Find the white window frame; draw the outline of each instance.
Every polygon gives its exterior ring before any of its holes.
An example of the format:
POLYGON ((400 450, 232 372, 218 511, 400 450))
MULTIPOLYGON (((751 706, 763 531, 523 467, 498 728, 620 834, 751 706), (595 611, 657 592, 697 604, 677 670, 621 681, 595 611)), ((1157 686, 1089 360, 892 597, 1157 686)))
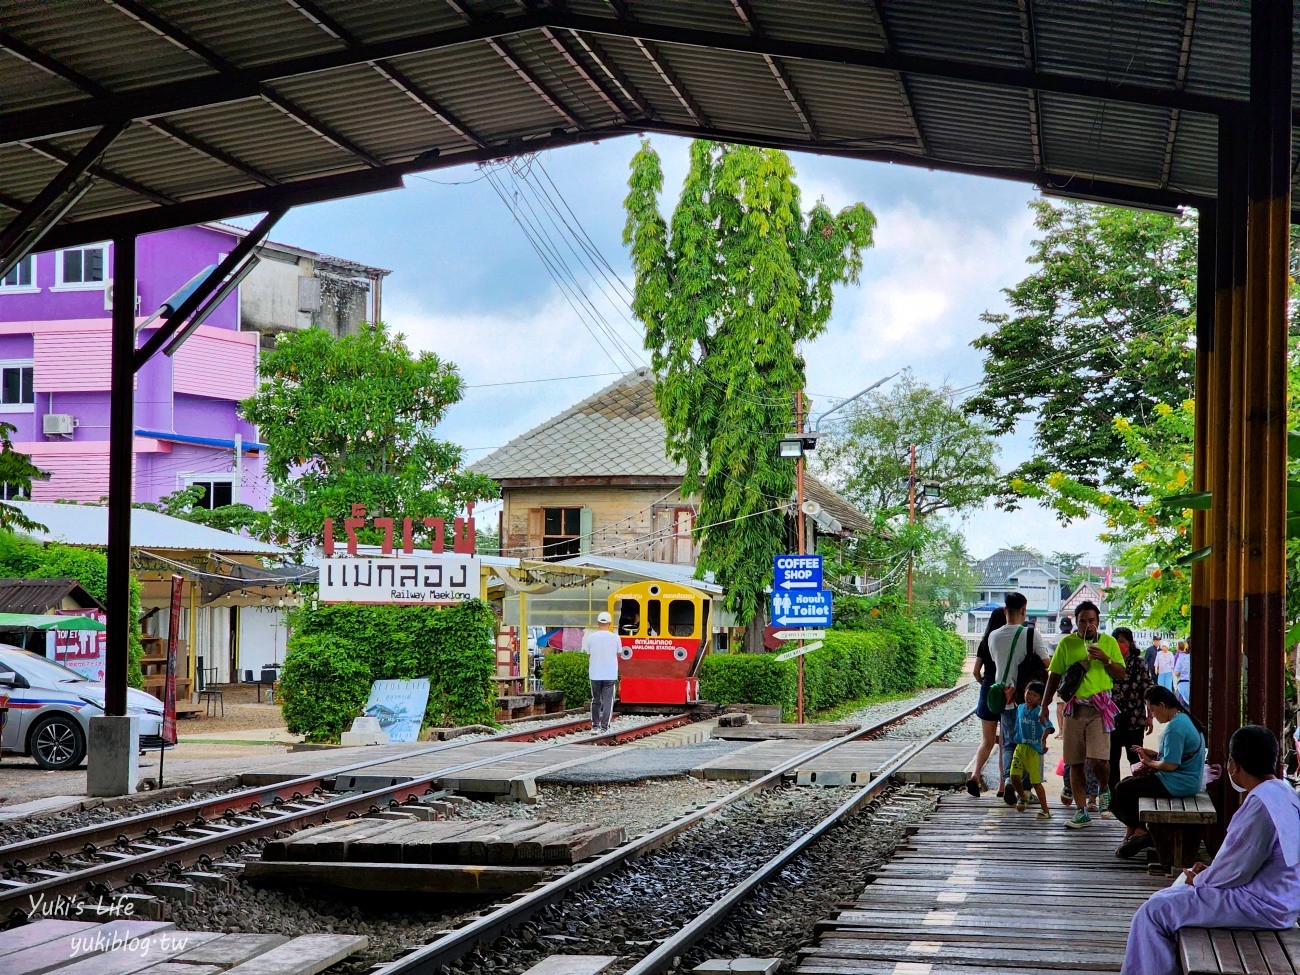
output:
MULTIPOLYGON (((35 391, 33 391, 33 403, 25 403, 7 404, 0 401, 0 414, 32 413, 35 409, 35 391)), ((6 368, 34 368, 34 359, 15 359, 13 360, 0 360, 0 371, 6 368)))
POLYGON ((21 284, 9 285, 4 284, 3 278, 0 278, 0 294, 30 294, 39 293, 41 289, 37 283, 36 254, 29 254, 18 264, 29 263, 31 267, 31 283, 26 285, 21 284))
POLYGON ((197 482, 209 482, 214 485, 218 483, 227 483, 231 485, 231 505, 240 503, 238 487, 233 473, 194 473, 182 475, 184 487, 189 488, 197 482))
POLYGON ((111 283, 110 245, 108 241, 60 250, 55 252, 55 284, 49 289, 54 292, 93 291, 104 291, 111 283), (75 282, 65 283, 63 279, 64 255, 67 251, 81 251, 100 248, 103 252, 104 277, 102 281, 94 282, 75 282))
POLYGON ((0 481, 0 499, 5 501, 22 500, 28 500, 26 493, 18 490, 19 486, 0 481))

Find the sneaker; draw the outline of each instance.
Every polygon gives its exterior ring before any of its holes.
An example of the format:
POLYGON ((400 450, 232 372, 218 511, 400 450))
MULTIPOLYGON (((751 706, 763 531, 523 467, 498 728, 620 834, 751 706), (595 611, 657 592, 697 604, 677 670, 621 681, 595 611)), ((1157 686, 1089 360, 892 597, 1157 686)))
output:
POLYGON ((1018 797, 1014 789, 1009 786, 1005 787, 1003 794, 1003 802, 1009 807, 1016 805, 1018 797))
POLYGON ((1116 857, 1123 859, 1131 859, 1147 848, 1153 846, 1153 841, 1149 834, 1136 834, 1119 846, 1115 852, 1116 857))
POLYGON ((1036 815, 1036 819, 1041 820, 1048 820, 1052 819, 1052 815, 1049 810, 1040 810, 1036 815))
POLYGON ((1091 818, 1086 810, 1079 810, 1072 819, 1068 820, 1065 824, 1067 828, 1076 829, 1081 829, 1091 826, 1093 822, 1091 818))
POLYGON ((1015 808, 1019 812, 1023 812, 1027 809, 1025 801, 1018 801, 1015 808))
POLYGON ((1086 804, 1088 812, 1099 812, 1098 802, 1096 797, 1089 797, 1086 804))
POLYGON ((1060 802, 1062 806, 1068 807, 1073 806, 1073 797, 1070 789, 1066 788, 1060 793, 1060 802))
POLYGON ((971 797, 979 798, 981 791, 978 782, 973 778, 966 781, 966 790, 971 797))
POLYGON ((1111 799, 1111 794, 1109 788, 1100 794, 1099 799, 1099 811, 1103 813, 1107 812, 1109 810, 1111 799))

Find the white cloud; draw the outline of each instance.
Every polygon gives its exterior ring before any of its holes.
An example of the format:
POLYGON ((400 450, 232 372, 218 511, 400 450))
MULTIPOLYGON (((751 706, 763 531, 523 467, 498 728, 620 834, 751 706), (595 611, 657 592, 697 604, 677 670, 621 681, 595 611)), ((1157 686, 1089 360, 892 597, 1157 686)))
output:
POLYGON ((966 540, 968 551, 976 558, 986 558, 1000 549, 1020 545, 1032 546, 1047 555, 1054 551, 1084 552, 1093 563, 1101 563, 1106 547, 1097 538, 1105 529, 1104 520, 1096 516, 1062 525, 1053 512, 1034 501, 1027 501, 1016 512, 1008 513, 990 503, 961 519, 960 526, 966 540))

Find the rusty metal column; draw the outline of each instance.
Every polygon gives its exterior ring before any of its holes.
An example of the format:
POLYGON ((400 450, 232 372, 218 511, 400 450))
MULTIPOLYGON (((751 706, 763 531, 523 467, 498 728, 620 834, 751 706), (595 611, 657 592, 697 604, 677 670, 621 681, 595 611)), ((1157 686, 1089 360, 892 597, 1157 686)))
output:
POLYGON ((1247 186, 1246 312, 1242 340, 1242 466, 1236 471, 1235 496, 1240 498, 1243 569, 1244 722, 1262 724, 1281 736, 1283 732, 1285 677, 1285 591, 1287 316, 1291 173, 1292 3, 1288 0, 1259 0, 1251 5, 1251 94, 1247 186))

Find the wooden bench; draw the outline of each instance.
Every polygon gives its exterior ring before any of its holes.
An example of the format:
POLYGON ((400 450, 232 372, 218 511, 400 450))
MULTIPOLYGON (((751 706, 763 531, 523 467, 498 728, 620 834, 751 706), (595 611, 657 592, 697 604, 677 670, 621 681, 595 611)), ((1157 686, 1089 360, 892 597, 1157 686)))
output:
POLYGON ((1183 975, 1222 975, 1227 972, 1243 975, 1294 975, 1300 968, 1300 931, 1294 928, 1276 931, 1187 928, 1179 932, 1178 953, 1183 975))
POLYGON ((1194 796, 1185 798, 1142 798, 1139 804, 1139 819, 1149 832, 1162 862, 1171 873, 1183 870, 1196 855, 1205 827, 1217 822, 1218 814, 1208 794, 1203 791, 1194 796))

